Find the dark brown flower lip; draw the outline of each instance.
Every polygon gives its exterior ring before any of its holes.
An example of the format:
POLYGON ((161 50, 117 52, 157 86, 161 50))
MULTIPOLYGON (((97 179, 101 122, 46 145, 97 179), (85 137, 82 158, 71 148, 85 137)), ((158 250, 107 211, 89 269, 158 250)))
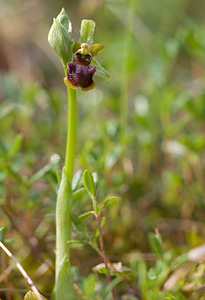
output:
POLYGON ((83 89, 91 89, 93 86, 94 85, 93 76, 96 71, 96 66, 94 66, 79 64, 76 62, 68 62, 67 66, 65 82, 67 85, 70 83, 72 84, 73 88, 81 87, 83 89), (68 82, 66 83, 66 79, 69 83, 68 82))

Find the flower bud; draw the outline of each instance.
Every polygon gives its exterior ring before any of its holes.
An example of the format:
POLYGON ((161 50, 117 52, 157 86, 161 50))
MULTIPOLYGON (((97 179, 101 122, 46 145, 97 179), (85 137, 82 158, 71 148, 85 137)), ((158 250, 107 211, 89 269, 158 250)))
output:
POLYGON ((64 26, 69 33, 73 32, 72 31, 72 24, 67 14, 66 13, 64 8, 63 7, 60 13, 57 17, 56 19, 64 26))
MULTIPOLYGON (((73 43, 66 27, 60 23, 57 16, 57 19, 54 19, 50 30, 48 36, 48 41, 50 45, 58 55, 62 61, 64 66, 64 68, 66 68, 67 62, 71 60, 72 51, 73 43)), ((67 22, 66 17, 61 15, 61 17, 59 17, 60 21, 62 21, 65 25, 65 23, 69 26, 67 22)))

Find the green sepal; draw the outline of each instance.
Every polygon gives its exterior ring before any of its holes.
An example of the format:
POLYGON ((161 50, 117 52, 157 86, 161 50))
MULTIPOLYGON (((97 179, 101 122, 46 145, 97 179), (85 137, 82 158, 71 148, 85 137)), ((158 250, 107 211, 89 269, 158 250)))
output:
POLYGON ((59 14, 56 19, 59 22, 65 27, 68 32, 71 32, 72 30, 72 24, 64 8, 62 8, 61 12, 59 14))
POLYGON ((60 58, 63 64, 64 68, 66 68, 67 62, 71 60, 72 50, 73 46, 73 42, 66 28, 56 19, 54 19, 50 30, 48 36, 48 41, 50 45, 54 50, 60 58))
POLYGON ((81 24, 80 37, 79 42, 82 43, 92 44, 93 42, 93 38, 95 30, 95 21, 91 20, 83 19, 85 20, 82 20, 81 24))
POLYGON ((74 41, 73 49, 73 53, 74 53, 80 49, 81 48, 81 44, 77 41, 74 41))
POLYGON ((106 68, 103 68, 96 58, 92 58, 92 60, 97 67, 97 70, 95 74, 96 75, 108 80, 111 78, 111 74, 106 70, 104 69, 106 68))

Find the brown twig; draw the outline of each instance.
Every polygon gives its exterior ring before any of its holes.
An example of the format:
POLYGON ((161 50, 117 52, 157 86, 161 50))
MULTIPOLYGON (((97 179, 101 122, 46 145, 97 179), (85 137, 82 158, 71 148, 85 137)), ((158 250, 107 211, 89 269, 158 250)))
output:
POLYGON ((2 242, 0 240, 0 249, 1 247, 4 252, 5 252, 8 257, 12 259, 18 269, 25 279, 27 283, 35 294, 36 295, 38 300, 42 300, 42 298, 38 290, 31 279, 21 265, 12 254, 2 242))
MULTIPOLYGON (((108 259, 107 259, 105 251, 103 238, 101 224, 101 215, 97 215, 99 216, 96 216, 96 218, 98 226, 99 234, 99 238, 100 246, 104 262, 106 268, 108 272, 107 275, 107 277, 108 281, 111 285, 112 281, 110 274, 108 259)), ((116 300, 115 291, 114 293, 114 288, 111 289, 112 292, 112 296, 113 300, 116 300)))

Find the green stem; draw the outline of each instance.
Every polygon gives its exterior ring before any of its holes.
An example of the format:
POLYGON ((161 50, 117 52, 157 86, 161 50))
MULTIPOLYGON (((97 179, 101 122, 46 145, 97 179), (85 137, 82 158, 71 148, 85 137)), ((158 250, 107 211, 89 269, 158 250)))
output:
POLYGON ((77 125, 77 105, 76 94, 76 90, 68 88, 68 119, 67 140, 66 150, 65 163, 65 167, 67 175, 68 179, 69 177, 70 182, 72 182, 74 165, 75 156, 76 148, 77 125))
POLYGON ((58 193, 56 209, 56 263, 55 286, 55 300, 69 300, 73 299, 72 280, 70 270, 69 247, 68 242, 71 238, 71 229, 72 227, 71 216, 72 196, 71 185, 66 173, 65 168, 64 168, 60 185, 58 193))
POLYGON ((77 110, 76 91, 68 88, 68 119, 67 140, 65 162, 65 166, 63 172, 61 181, 58 193, 56 209, 56 262, 55 295, 55 300, 73 300, 73 287, 70 269, 69 246, 68 241, 71 240, 72 226, 71 216, 72 206, 72 190, 71 186, 72 182, 74 165, 76 146, 77 124, 77 110))

